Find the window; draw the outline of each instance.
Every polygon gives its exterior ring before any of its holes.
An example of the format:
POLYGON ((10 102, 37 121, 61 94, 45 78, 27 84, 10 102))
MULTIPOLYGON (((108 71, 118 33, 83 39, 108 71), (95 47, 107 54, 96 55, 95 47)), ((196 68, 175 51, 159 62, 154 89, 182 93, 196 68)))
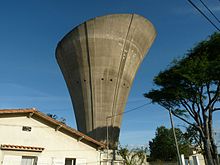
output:
POLYGON ((23 126, 22 129, 22 131, 25 131, 30 132, 31 131, 31 127, 27 126, 23 126))
POLYGON ((75 165, 76 163, 76 159, 74 158, 66 158, 65 161, 65 165, 75 165))
POLYGON ((22 156, 21 165, 37 165, 37 157, 26 156, 22 156))

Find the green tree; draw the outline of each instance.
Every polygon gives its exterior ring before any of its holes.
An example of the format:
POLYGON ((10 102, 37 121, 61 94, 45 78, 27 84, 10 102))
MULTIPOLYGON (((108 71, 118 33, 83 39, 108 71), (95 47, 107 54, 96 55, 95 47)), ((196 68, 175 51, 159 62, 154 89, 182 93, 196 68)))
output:
MULTIPOLYGON (((155 137, 149 142, 150 156, 149 160, 154 161, 160 160, 161 161, 176 161, 177 159, 177 152, 173 135, 172 129, 164 128, 166 127, 162 126, 156 129, 155 137)), ((186 140, 184 136, 184 134, 179 128, 175 128, 176 137, 177 137, 178 144, 180 151, 180 153, 185 155, 186 156, 190 155, 189 154, 189 141, 186 140)))
POLYGON ((118 152, 120 156, 124 159, 125 165, 139 165, 144 164, 145 161, 146 163, 146 149, 144 148, 138 148, 128 149, 128 147, 125 147, 119 146, 119 148, 118 152))
POLYGON ((201 136, 200 136, 198 131, 193 126, 189 125, 190 126, 186 127, 186 131, 184 135, 185 137, 193 147, 196 147, 194 148, 199 147, 201 149, 203 148, 202 143, 202 141, 201 136))
POLYGON ((154 79, 154 83, 160 88, 154 89, 144 94, 145 97, 152 100, 153 103, 156 103, 162 106, 166 109, 171 111, 173 115, 187 123, 192 126, 198 131, 202 141, 204 153, 206 160, 208 165, 219 165, 219 160, 217 148, 214 142, 213 131, 213 117, 214 113, 220 110, 219 104, 220 98, 220 33, 215 33, 206 40, 199 43, 191 50, 181 59, 174 62, 171 67, 164 71, 159 73, 154 79))
POLYGON ((59 118, 56 114, 54 114, 48 113, 47 116, 51 117, 51 118, 56 120, 62 123, 62 124, 66 124, 66 119, 62 117, 59 118))
POLYGON ((48 113, 47 116, 51 117, 53 119, 57 120, 58 118, 59 117, 55 114, 48 113))

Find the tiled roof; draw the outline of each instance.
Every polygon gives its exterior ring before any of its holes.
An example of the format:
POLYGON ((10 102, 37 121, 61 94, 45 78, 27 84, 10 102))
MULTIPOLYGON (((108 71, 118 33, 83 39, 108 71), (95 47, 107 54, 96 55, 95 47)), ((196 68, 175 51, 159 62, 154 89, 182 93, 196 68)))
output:
POLYGON ((7 115, 14 114, 18 114, 25 115, 29 117, 33 117, 34 118, 36 116, 53 124, 57 126, 58 129, 62 129, 76 136, 81 139, 86 140, 86 141, 96 145, 98 149, 99 148, 101 149, 105 148, 105 144, 102 143, 97 141, 94 139, 72 128, 50 117, 39 111, 34 108, 29 108, 25 109, 0 109, 0 118, 2 114, 3 115, 9 114, 7 115))
POLYGON ((45 149, 44 148, 38 147, 28 146, 14 145, 2 144, 1 147, 2 150, 12 150, 27 151, 37 152, 41 152, 45 149))

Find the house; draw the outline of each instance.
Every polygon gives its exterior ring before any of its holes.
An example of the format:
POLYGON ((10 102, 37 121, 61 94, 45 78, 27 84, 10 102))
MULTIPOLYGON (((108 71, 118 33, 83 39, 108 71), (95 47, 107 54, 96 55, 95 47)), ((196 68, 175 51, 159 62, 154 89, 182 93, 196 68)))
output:
POLYGON ((0 164, 3 165, 66 165, 101 164, 102 160, 103 149, 105 148, 105 145, 66 125, 58 121, 53 119, 42 113, 33 108, 34 109, 8 109, 0 110, 0 164))

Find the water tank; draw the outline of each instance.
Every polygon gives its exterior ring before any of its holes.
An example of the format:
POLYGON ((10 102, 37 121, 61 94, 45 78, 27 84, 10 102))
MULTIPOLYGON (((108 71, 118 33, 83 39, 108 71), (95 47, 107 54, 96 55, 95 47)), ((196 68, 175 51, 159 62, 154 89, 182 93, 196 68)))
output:
POLYGON ((56 50, 56 58, 65 79, 73 104, 78 130, 101 142, 106 142, 107 138, 107 126, 109 134, 108 141, 109 147, 113 149, 117 147, 121 123, 123 115, 119 115, 123 113, 132 83, 139 66, 144 58, 156 36, 156 32, 151 22, 139 15, 133 14, 113 14, 94 18, 83 23, 76 27, 65 36, 58 44, 56 50))

